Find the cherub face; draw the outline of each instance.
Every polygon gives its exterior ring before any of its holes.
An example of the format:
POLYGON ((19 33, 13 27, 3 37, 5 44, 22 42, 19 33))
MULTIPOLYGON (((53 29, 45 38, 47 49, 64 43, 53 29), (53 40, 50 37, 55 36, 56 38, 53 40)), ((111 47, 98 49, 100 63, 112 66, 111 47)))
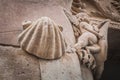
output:
POLYGON ((89 16, 85 13, 80 13, 76 15, 76 16, 79 21, 79 22, 84 21, 89 22, 89 16))

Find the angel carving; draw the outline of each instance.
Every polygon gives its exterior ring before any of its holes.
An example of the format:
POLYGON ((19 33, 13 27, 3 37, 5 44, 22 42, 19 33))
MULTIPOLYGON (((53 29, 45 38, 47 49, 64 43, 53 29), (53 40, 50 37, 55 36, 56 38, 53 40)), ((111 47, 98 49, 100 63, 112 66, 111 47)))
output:
MULTIPOLYGON (((95 75, 95 79, 98 80, 100 77, 102 73, 104 66, 104 61, 106 60, 107 48, 107 33, 108 27, 110 20, 107 19, 102 22, 98 25, 96 26, 92 26, 90 23, 90 18, 88 14, 84 12, 81 12, 75 15, 73 15, 66 10, 64 8, 64 11, 66 15, 71 23, 73 27, 74 35, 76 38, 76 42, 74 46, 71 48, 75 48, 74 49, 78 55, 80 59, 81 63, 82 64, 86 65, 89 68, 94 71, 93 74, 95 75)), ((68 49, 68 52, 72 51, 72 49, 68 49)))

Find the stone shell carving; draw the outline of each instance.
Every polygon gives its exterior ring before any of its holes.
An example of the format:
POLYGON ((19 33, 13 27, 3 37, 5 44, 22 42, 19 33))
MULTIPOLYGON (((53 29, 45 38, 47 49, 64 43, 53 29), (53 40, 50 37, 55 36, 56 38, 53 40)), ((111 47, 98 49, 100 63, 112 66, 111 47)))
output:
POLYGON ((18 40, 21 48, 27 52, 36 56, 40 58, 47 59, 56 59, 61 57, 65 52, 65 46, 66 48, 65 44, 62 34, 62 32, 60 30, 58 25, 53 21, 49 18, 47 17, 43 17, 34 22, 32 22, 32 24, 20 34, 18 38, 19 38, 18 40))

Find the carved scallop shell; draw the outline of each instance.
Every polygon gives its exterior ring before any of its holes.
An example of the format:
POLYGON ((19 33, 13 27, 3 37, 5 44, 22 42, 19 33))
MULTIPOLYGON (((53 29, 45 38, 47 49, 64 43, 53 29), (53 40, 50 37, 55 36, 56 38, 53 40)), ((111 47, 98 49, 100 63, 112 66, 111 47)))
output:
POLYGON ((21 48, 29 53, 34 55, 40 58, 47 59, 56 59, 61 57, 65 52, 65 44, 64 39, 60 30, 57 24, 49 18, 47 17, 43 17, 34 22, 32 22, 32 24, 19 35, 19 39, 18 40, 20 44, 20 46, 21 48))

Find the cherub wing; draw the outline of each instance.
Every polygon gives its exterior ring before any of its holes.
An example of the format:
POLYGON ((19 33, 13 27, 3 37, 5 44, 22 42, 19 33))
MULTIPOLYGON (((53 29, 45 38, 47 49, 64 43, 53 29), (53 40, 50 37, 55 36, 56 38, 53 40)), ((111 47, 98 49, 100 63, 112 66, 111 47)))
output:
POLYGON ((76 26, 80 25, 79 24, 79 22, 76 17, 69 12, 65 9, 63 9, 64 12, 67 17, 71 23, 75 25, 76 26))
POLYGON ((76 38, 80 36, 81 32, 78 26, 79 26, 79 22, 77 18, 75 18, 77 17, 73 15, 65 9, 63 9, 64 12, 67 17, 72 25, 72 26, 74 33, 74 34, 76 38))

